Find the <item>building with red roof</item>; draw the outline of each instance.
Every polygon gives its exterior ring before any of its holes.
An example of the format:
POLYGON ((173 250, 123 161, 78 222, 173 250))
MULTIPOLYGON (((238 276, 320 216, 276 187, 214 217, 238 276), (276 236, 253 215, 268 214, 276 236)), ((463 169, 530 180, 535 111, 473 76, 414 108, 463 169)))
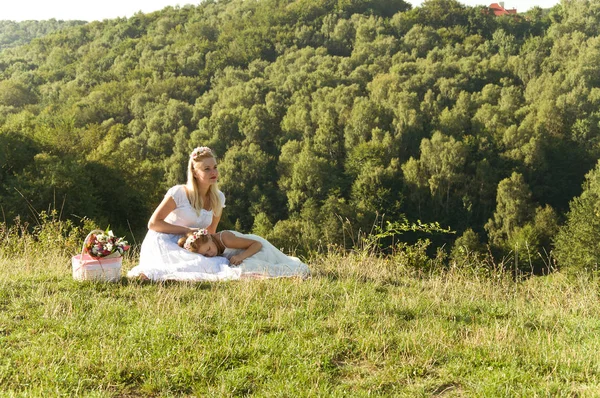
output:
POLYGON ((508 15, 517 14, 517 10, 515 8, 511 9, 508 9, 508 10, 504 8, 504 2, 500 2, 498 3, 493 3, 488 7, 491 9, 495 16, 496 16, 508 15))

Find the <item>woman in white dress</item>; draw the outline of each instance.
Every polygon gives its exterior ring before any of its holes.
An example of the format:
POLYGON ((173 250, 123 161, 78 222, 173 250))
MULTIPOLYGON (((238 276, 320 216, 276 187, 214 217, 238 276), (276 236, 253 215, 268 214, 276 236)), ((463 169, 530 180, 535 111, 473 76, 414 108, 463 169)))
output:
POLYGON ((242 278, 308 277, 310 272, 309 267, 297 258, 284 254, 269 242, 260 236, 249 234, 244 234, 234 231, 222 231, 218 233, 212 233, 207 229, 201 229, 187 234, 178 241, 179 246, 191 252, 200 254, 205 257, 216 258, 220 256, 227 258, 232 265, 239 266, 242 278))
POLYGON ((225 205, 225 197, 217 185, 218 177, 217 162, 211 149, 207 147, 198 147, 191 152, 187 170, 187 184, 171 187, 150 218, 148 225, 149 230, 141 246, 140 263, 128 272, 127 276, 156 281, 173 280, 199 281, 204 280, 213 281, 220 280, 239 279, 242 270, 229 266, 227 259, 221 257, 211 258, 200 256, 181 248, 177 242, 182 235, 202 229, 206 229, 214 234, 220 219, 222 210, 225 205))

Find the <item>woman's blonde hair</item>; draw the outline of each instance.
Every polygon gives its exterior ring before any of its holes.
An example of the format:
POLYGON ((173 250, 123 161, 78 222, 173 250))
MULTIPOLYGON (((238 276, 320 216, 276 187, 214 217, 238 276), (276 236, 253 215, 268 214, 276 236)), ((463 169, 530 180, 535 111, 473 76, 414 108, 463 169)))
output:
MULTIPOLYGON (((196 178, 194 178, 194 165, 207 158, 217 159, 211 149, 207 147, 197 147, 191 152, 187 170, 187 194, 189 202, 199 215, 204 206, 203 199, 200 194, 199 184, 196 178)), ((223 203, 219 194, 218 184, 216 183, 210 185, 208 193, 210 199, 211 209, 215 216, 220 216, 223 208, 223 203)))

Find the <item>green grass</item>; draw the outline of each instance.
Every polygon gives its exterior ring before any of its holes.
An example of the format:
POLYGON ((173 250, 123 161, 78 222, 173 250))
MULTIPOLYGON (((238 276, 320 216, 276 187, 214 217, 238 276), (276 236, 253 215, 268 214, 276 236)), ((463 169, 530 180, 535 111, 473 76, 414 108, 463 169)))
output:
MULTIPOLYGON (((429 397, 600 396, 600 311, 598 282, 595 278, 569 279, 560 274, 514 282, 504 276, 478 277, 454 270, 437 275, 420 276, 403 265, 401 257, 385 260, 362 255, 325 255, 309 262, 315 274, 308 280, 239 281, 219 283, 146 283, 123 280, 119 283, 76 282, 71 278, 70 257, 59 255, 42 258, 0 255, 0 396, 173 396, 350 397, 384 396, 429 397)), ((123 265, 124 272, 134 265, 129 259, 123 265)))

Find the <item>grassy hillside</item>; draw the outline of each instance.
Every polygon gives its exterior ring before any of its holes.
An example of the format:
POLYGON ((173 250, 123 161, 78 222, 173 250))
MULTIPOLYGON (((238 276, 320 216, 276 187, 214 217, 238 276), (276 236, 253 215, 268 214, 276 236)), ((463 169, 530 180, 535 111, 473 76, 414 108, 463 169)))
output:
MULTIPOLYGON (((224 283, 145 283, 123 280, 119 283, 74 282, 70 274, 70 256, 57 250, 42 256, 34 254, 18 257, 0 254, 0 396, 248 396, 488 396, 597 396, 600 392, 600 368, 597 360, 600 305, 597 278, 569 280, 561 274, 515 281, 500 272, 478 277, 455 269, 445 273, 420 274, 410 270, 406 253, 385 260, 361 253, 341 255, 332 253, 308 260, 314 275, 308 280, 239 281, 224 283)), ((132 267, 135 259, 125 260, 124 271, 132 267)))

